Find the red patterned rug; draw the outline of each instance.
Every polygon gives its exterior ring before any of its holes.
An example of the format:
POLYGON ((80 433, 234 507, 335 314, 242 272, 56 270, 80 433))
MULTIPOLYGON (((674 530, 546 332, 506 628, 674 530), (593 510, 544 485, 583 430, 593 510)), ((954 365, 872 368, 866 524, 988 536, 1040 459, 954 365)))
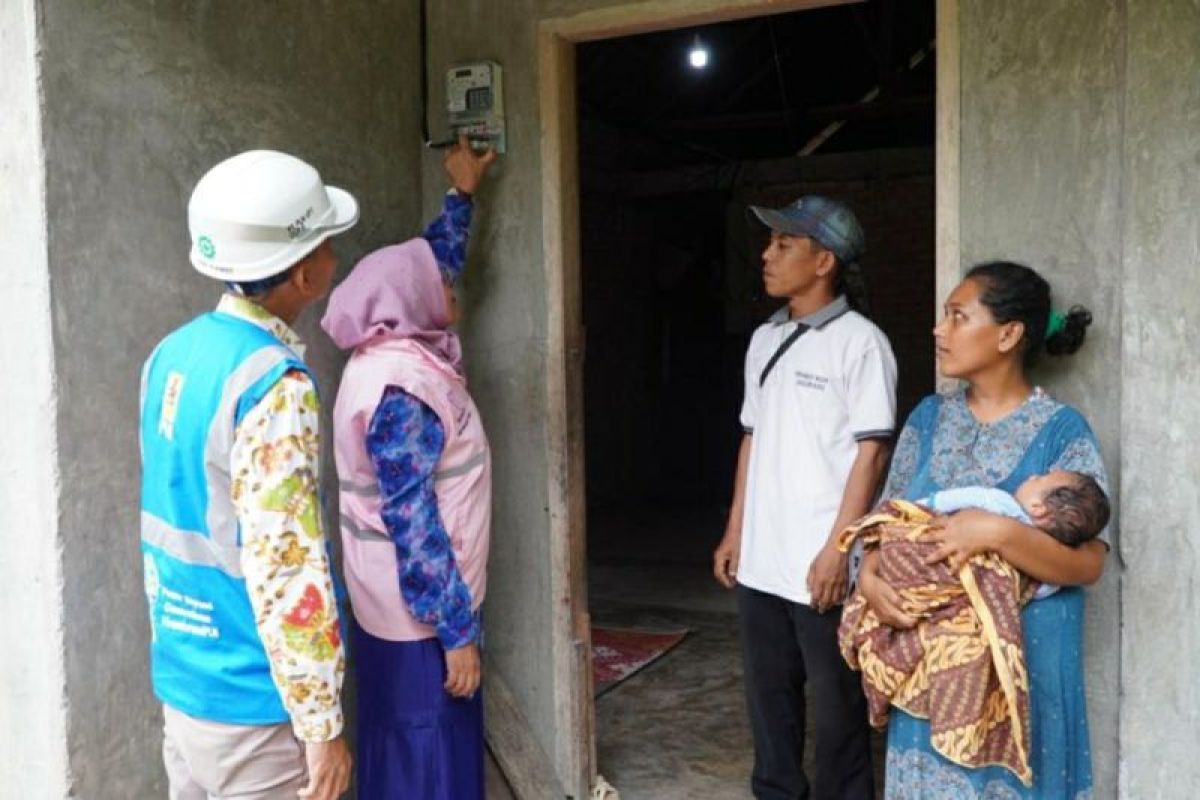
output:
POLYGON ((682 641, 689 631, 686 629, 671 631, 651 631, 598 627, 592 627, 592 643, 594 695, 599 697, 659 658, 682 641))

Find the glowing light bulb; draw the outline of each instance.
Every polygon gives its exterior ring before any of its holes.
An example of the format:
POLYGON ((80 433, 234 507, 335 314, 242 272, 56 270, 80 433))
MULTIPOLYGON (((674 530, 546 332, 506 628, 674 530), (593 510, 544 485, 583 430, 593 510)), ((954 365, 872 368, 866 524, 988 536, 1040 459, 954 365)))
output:
POLYGON ((703 44, 697 35, 689 52, 688 56, 691 67, 698 70, 706 68, 709 62, 709 51, 703 44))

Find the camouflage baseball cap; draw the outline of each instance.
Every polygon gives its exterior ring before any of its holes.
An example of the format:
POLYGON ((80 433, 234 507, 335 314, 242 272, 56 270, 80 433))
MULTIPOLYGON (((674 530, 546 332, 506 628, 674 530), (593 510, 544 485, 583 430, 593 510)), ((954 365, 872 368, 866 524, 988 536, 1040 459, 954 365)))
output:
POLYGON ((786 206, 776 209, 754 206, 749 208, 761 222, 773 230, 789 235, 810 237, 835 254, 843 264, 855 263, 865 250, 865 238, 861 225, 850 208, 841 202, 817 195, 806 195, 786 206))

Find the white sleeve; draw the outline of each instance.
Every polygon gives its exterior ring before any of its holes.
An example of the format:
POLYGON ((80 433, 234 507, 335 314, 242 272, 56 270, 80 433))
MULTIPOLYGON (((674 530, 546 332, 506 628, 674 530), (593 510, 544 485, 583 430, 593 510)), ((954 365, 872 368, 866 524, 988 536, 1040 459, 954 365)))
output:
POLYGON ((849 366, 846 373, 846 393, 849 410, 850 429, 857 441, 875 438, 891 438, 895 432, 897 367, 893 353, 886 339, 881 335, 849 366))
POLYGON ((753 433, 757 422, 758 404, 760 391, 757 365, 752 357, 755 350, 755 341, 758 337, 756 333, 747 349, 744 364, 744 393, 742 406, 740 414, 740 422, 745 433, 753 433))

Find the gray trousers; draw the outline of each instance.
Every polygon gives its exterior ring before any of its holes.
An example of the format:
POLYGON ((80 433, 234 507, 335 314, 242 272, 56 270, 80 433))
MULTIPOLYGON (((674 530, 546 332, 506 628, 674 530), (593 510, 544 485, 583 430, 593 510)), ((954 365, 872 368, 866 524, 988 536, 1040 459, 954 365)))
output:
POLYGON ((298 792, 306 783, 306 764, 302 745, 293 735, 290 723, 268 726, 235 725, 196 719, 164 704, 164 732, 163 755, 169 782, 169 800, 295 800, 298 792))

